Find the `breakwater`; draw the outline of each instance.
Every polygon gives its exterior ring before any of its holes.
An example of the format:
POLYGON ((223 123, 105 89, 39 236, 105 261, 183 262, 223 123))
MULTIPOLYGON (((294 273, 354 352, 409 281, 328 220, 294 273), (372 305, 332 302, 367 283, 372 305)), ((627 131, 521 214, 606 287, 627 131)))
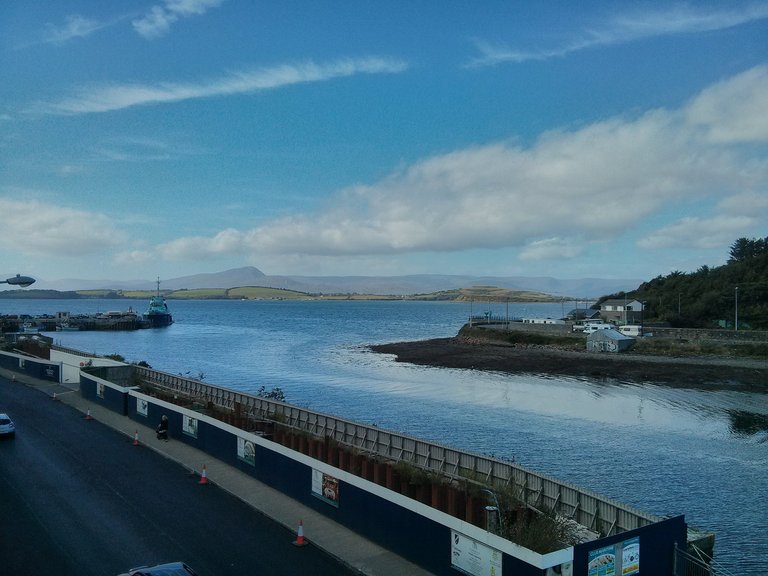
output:
POLYGON ((129 308, 127 311, 111 311, 93 314, 80 314, 72 315, 68 312, 58 312, 53 315, 47 314, 35 316, 25 314, 17 315, 5 315, 0 318, 0 331, 5 332, 19 332, 28 333, 72 331, 126 331, 144 329, 153 327, 151 322, 129 308))

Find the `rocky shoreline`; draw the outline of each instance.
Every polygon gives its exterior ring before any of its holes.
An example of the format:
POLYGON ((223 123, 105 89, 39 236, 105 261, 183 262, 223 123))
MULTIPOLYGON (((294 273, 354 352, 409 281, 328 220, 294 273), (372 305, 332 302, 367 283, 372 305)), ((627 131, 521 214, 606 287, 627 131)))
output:
POLYGON ((422 341, 390 343, 370 346, 373 352, 396 355, 396 361, 428 366, 482 370, 509 373, 526 373, 610 379, 626 382, 659 384, 668 386, 717 390, 736 390, 756 392, 768 392, 768 363, 762 360, 712 357, 670 357, 623 353, 619 354, 584 352, 561 350, 556 347, 485 342, 458 337, 422 341))

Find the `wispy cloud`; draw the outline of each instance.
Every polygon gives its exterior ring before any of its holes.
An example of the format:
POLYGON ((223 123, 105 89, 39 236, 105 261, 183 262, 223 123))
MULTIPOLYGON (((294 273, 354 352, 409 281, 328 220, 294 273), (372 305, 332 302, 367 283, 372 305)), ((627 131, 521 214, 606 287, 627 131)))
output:
POLYGON ((50 23, 46 24, 42 33, 37 37, 29 41, 15 46, 15 49, 23 49, 33 46, 49 44, 61 45, 77 39, 83 39, 103 30, 118 24, 128 18, 128 16, 121 16, 105 21, 101 21, 75 14, 66 17, 63 24, 56 24, 50 23))
POLYGON ((224 0, 166 0, 161 4, 152 6, 146 14, 132 22, 134 29, 142 36, 149 39, 163 36, 169 31, 171 26, 181 18, 202 15, 210 9, 218 7, 224 0))
POLYGON ((163 161, 176 158, 203 154, 204 150, 187 142, 177 140, 172 142, 154 138, 139 138, 117 137, 99 143, 92 148, 94 161, 143 162, 163 161))
POLYGON ((85 38, 102 30, 131 19, 134 30, 143 37, 151 39, 165 35, 170 29, 171 25, 180 19, 204 14, 211 8, 219 6, 225 0, 166 0, 161 4, 153 6, 140 18, 135 18, 135 12, 121 15, 106 21, 102 21, 76 14, 70 15, 66 17, 63 24, 48 23, 41 37, 18 47, 23 48, 40 44, 64 44, 74 39, 85 38))
POLYGON ((579 255, 583 252, 584 247, 582 243, 573 239, 558 237, 554 237, 534 241, 523 248, 520 253, 520 259, 532 261, 551 260, 559 260, 567 258, 573 258, 579 255))
POLYGON ((45 34, 43 38, 43 43, 52 43, 61 44, 75 38, 81 38, 85 37, 111 24, 104 23, 77 15, 72 15, 67 17, 64 25, 59 26, 52 24, 47 24, 45 34))
POLYGON ((340 192, 324 212, 291 215, 245 231, 228 229, 212 236, 179 238, 156 248, 157 254, 171 260, 239 254, 256 255, 260 258, 278 254, 344 258, 386 254, 453 252, 486 248, 516 248, 525 261, 571 257, 586 246, 638 233, 637 224, 651 217, 659 220, 658 228, 639 241, 639 247, 651 249, 673 244, 679 247, 723 246, 735 237, 758 234, 768 219, 768 203, 763 198, 768 185, 768 160, 755 148, 744 144, 768 144, 768 126, 762 120, 768 116, 768 67, 759 67, 704 91, 680 110, 653 110, 635 118, 614 118, 575 130, 549 132, 528 148, 504 141, 428 158, 372 184, 352 187, 340 192), (697 114, 703 103, 730 110, 725 116, 697 114), (677 221, 662 213, 671 207, 696 207, 677 221), (758 126, 752 131, 731 131, 727 140, 719 136, 726 126, 758 126), (741 107, 729 104, 734 92, 753 105, 741 107), (702 206, 715 206, 710 213, 702 206))
POLYGON ((234 73, 208 82, 194 83, 129 84, 87 87, 80 90, 72 96, 53 102, 38 104, 29 111, 49 114, 72 115, 114 111, 136 106, 150 105, 255 92, 296 84, 318 82, 360 74, 400 73, 408 67, 403 61, 384 58, 371 57, 358 59, 345 59, 323 64, 311 62, 294 65, 284 65, 234 73))
POLYGON ((738 7, 731 7, 719 10, 699 10, 686 5, 679 5, 664 10, 640 12, 613 17, 606 22, 591 29, 582 31, 576 38, 555 47, 535 49, 512 48, 503 43, 495 43, 482 40, 475 41, 480 55, 470 62, 469 66, 487 66, 507 62, 517 63, 534 60, 544 60, 560 57, 589 48, 626 43, 646 38, 660 36, 697 33, 730 28, 768 18, 768 4, 761 3, 738 7))

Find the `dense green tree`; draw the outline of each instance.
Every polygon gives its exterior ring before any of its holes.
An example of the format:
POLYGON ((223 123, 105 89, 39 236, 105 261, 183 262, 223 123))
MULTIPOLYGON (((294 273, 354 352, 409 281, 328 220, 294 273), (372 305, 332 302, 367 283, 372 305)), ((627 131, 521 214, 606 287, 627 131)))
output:
MULTIPOLYGON (((702 265, 696 272, 686 273, 676 270, 665 276, 659 276, 642 284, 635 290, 627 293, 625 297, 645 302, 645 320, 652 322, 663 322, 675 326, 709 328, 723 326, 733 328, 738 314, 739 329, 759 329, 768 330, 768 237, 755 239, 739 238, 730 246, 730 257, 725 265, 717 267, 702 265)), ((611 295, 604 298, 625 298, 623 293, 619 295, 611 295)))
POLYGON ((731 247, 730 252, 730 257, 729 262, 742 262, 765 254, 768 249, 768 237, 761 239, 754 239, 740 238, 735 241, 731 247))

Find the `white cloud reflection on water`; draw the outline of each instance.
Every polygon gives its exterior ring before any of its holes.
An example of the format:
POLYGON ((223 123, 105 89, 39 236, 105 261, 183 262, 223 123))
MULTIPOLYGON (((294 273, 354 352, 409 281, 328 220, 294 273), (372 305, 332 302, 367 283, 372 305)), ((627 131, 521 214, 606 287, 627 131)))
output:
POLYGON ((714 391, 691 388, 678 388, 647 383, 637 383, 608 379, 603 380, 535 374, 508 374, 475 370, 436 368, 397 363, 392 355, 374 353, 362 348, 346 348, 325 359, 334 364, 343 366, 345 371, 359 372, 359 378, 342 377, 335 379, 334 385, 346 387, 373 388, 379 393, 478 407, 511 413, 522 412, 560 418, 577 419, 618 426, 637 426, 656 431, 670 431, 707 437, 731 435, 733 431, 730 414, 736 412, 758 413, 768 417, 768 406, 763 395, 729 390, 714 391), (370 382, 370 374, 376 374, 374 383, 370 382))

